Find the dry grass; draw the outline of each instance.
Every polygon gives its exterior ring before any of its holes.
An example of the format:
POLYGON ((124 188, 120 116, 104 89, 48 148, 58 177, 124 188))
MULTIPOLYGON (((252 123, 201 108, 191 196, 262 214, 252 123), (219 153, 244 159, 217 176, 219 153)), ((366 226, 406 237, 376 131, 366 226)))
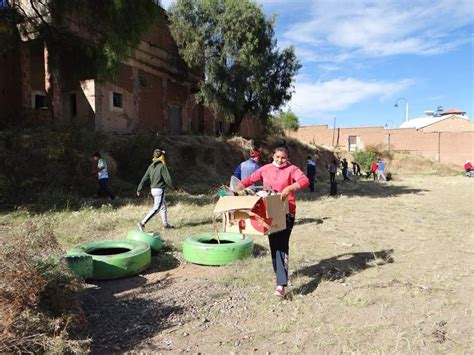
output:
POLYGON ((89 343, 81 333, 85 328, 85 319, 81 308, 75 297, 80 288, 78 280, 72 277, 67 268, 60 260, 63 251, 55 238, 50 224, 41 219, 17 226, 11 229, 5 227, 2 231, 0 265, 0 353, 40 353, 44 352, 61 353, 85 352, 89 343))
MULTIPOLYGON (((164 261, 143 277, 144 281, 123 293, 123 285, 117 281, 118 290, 114 298, 140 297, 169 300, 173 304, 184 305, 190 309, 171 329, 151 334, 127 350, 173 352, 184 351, 212 353, 221 352, 270 352, 297 353, 336 352, 367 353, 466 353, 473 349, 472 336, 474 329, 472 320, 473 266, 472 259, 474 251, 471 225, 474 216, 472 180, 458 176, 446 177, 401 175, 397 182, 377 183, 364 180, 339 185, 341 196, 337 198, 326 197, 327 184, 317 183, 317 194, 299 193, 298 222, 294 229, 290 247, 291 292, 288 300, 279 303, 273 296, 273 275, 268 254, 266 237, 256 237, 256 256, 224 267, 208 268, 184 263, 179 253, 182 241, 190 235, 211 230, 213 199, 203 194, 201 201, 187 194, 171 196, 172 204, 169 209, 170 221, 178 228, 164 231, 157 216, 147 227, 160 233, 169 249, 162 257, 164 261), (171 279, 169 286, 150 289, 162 276, 171 279), (190 297, 204 287, 206 294, 190 297)), ((151 202, 130 200, 118 205, 83 209, 73 212, 52 212, 44 216, 28 216, 33 222, 44 218, 52 222, 54 232, 63 246, 67 246, 83 240, 123 237, 148 210, 151 202)), ((18 211, 15 216, 2 216, 3 222, 16 223, 27 217, 18 211)))
POLYGON ((411 175, 424 175, 447 176, 462 175, 462 169, 456 169, 449 165, 427 159, 421 156, 405 153, 396 153, 390 163, 389 169, 396 171, 398 175, 410 176, 411 175))

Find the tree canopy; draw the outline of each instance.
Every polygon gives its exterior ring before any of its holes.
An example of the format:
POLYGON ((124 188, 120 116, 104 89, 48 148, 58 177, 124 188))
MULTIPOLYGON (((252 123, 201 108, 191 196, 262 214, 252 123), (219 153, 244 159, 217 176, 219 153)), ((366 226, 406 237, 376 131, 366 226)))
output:
POLYGON ((4 32, 9 33, 16 27, 23 38, 43 40, 48 46, 52 64, 78 77, 89 78, 93 77, 106 78, 113 76, 125 60, 131 48, 137 45, 144 34, 156 20, 160 10, 155 0, 28 0, 13 2, 9 7, 9 13, 13 11, 15 16, 10 15, 3 24, 10 29, 4 32))
POLYGON ((297 131, 299 127, 299 121, 297 116, 290 110, 286 111, 281 111, 275 118, 279 124, 284 130, 291 131, 297 131))
POLYGON ((228 134, 236 134, 245 115, 261 120, 265 124, 270 114, 284 104, 291 98, 293 87, 293 78, 301 67, 291 47, 280 50, 274 37, 274 17, 267 19, 258 5, 252 0, 179 0, 170 8, 171 32, 176 41, 181 55, 191 68, 203 71, 203 80, 196 98, 231 122, 228 134))

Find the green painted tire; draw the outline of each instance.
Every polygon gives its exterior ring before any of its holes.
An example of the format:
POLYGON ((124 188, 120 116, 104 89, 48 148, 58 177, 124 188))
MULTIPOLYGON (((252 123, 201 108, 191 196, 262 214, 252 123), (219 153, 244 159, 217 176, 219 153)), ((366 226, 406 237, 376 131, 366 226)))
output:
POLYGON ((133 240, 147 244, 150 246, 151 250, 156 252, 160 250, 163 246, 163 243, 161 239, 159 234, 149 233, 147 233, 135 230, 132 230, 128 232, 126 239, 129 240, 133 240))
POLYGON ((85 254, 79 255, 66 255, 64 258, 70 269, 73 274, 83 279, 90 279, 93 274, 93 261, 92 256, 85 254))
POLYGON ((244 259, 252 254, 253 246, 253 239, 238 233, 230 233, 222 232, 218 234, 221 244, 211 244, 206 242, 217 239, 215 233, 204 233, 188 237, 183 243, 183 253, 184 259, 192 263, 203 265, 225 265, 239 259, 244 259))
POLYGON ((93 261, 93 269, 92 276, 88 279, 97 280, 115 279, 134 275, 145 270, 149 267, 151 260, 151 250, 150 245, 131 240, 102 240, 83 243, 69 250, 67 256, 90 255, 93 261), (103 249, 125 249, 129 251, 108 255, 98 255, 103 249))

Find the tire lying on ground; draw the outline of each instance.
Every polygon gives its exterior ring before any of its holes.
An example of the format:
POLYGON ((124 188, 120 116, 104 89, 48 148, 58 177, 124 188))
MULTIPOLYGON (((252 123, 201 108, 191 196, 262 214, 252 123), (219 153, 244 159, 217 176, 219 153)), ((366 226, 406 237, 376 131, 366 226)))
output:
POLYGON ((203 265, 223 265, 228 264, 236 260, 246 258, 252 254, 253 246, 253 239, 238 233, 232 233, 222 232, 217 234, 221 243, 219 245, 215 233, 204 233, 188 237, 183 243, 183 253, 184 259, 192 263, 203 265))
POLYGON ((163 246, 163 244, 159 234, 149 233, 142 232, 137 230, 132 230, 128 232, 126 239, 129 240, 133 240, 141 242, 149 245, 151 249, 151 250, 156 252, 160 250, 163 246))
POLYGON ((90 279, 93 275, 93 261, 92 256, 85 254, 79 255, 66 255, 64 258, 70 269, 73 274, 83 279, 90 279))
POLYGON ((96 280, 115 279, 134 275, 145 270, 149 267, 151 260, 151 250, 149 245, 147 244, 131 240, 102 240, 83 243, 75 247, 68 251, 67 257, 74 256, 88 255, 92 257, 93 265, 92 276, 88 279, 96 280))

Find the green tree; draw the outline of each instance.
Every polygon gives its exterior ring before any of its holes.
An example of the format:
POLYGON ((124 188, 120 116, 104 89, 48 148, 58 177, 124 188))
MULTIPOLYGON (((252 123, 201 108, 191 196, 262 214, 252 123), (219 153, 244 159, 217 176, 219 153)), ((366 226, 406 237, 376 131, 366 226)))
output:
POLYGON ((21 36, 24 40, 33 39, 41 40, 47 44, 49 53, 49 61, 54 67, 75 75, 74 79, 89 78, 108 78, 114 75, 128 56, 130 49, 137 45, 144 34, 157 19, 162 10, 157 6, 157 2, 151 0, 28 0, 26 1, 13 1, 8 8, 9 13, 14 12, 15 16, 11 15, 2 23, 7 29, 4 33, 10 33, 14 28, 18 29, 21 36))
POLYGON ((276 119, 284 130, 291 131, 297 131, 299 127, 299 121, 297 116, 290 110, 286 111, 281 111, 276 117, 276 119))
POLYGON ((356 161, 360 164, 362 171, 369 171, 372 163, 377 160, 377 158, 381 155, 380 151, 377 147, 371 146, 367 146, 365 150, 357 150, 353 153, 353 157, 355 161, 356 161))
POLYGON ((211 108, 230 122, 229 134, 236 134, 245 115, 261 120, 265 126, 271 112, 276 110, 290 99, 293 91, 293 78, 301 67, 295 55, 293 46, 279 51, 274 34, 274 18, 267 19, 258 5, 252 0, 179 0, 170 8, 171 32, 177 43, 181 56, 193 70, 202 70, 203 79, 196 97, 198 101, 211 108))
POLYGON ((10 7, 5 3, 2 4, 2 1, 0 1, 0 53, 7 51, 16 46, 19 42, 19 38, 17 29, 14 24, 18 22, 19 18, 18 14, 10 7))

